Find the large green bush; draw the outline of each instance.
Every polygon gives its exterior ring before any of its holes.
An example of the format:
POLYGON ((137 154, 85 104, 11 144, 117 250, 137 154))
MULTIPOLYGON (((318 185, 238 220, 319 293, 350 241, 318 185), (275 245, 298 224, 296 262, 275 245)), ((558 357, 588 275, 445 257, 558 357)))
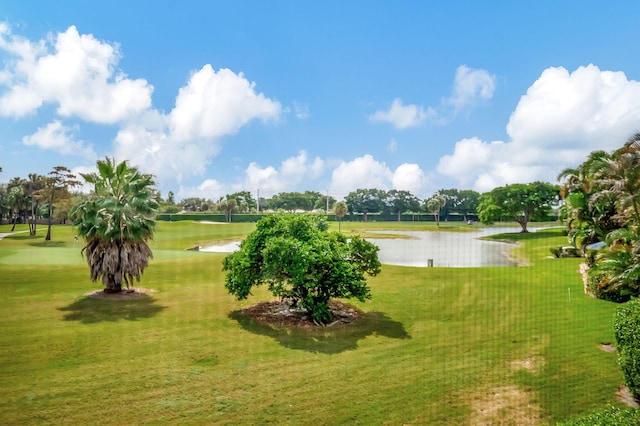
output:
POLYGON ((225 281, 225 288, 240 300, 249 297, 252 287, 267 284, 270 292, 280 298, 290 300, 293 307, 300 306, 308 311, 315 322, 326 324, 332 319, 328 304, 330 298, 355 298, 361 301, 370 298, 370 291, 363 274, 374 276, 379 274, 381 265, 377 257, 378 247, 373 244, 355 236, 348 240, 343 234, 327 231, 328 226, 324 217, 316 215, 276 214, 265 216, 257 223, 256 228, 240 245, 240 250, 230 254, 223 260, 223 269, 228 272, 225 281))
POLYGON ((618 362, 625 378, 625 381, 631 392, 637 400, 640 396, 640 299, 634 299, 619 307, 616 311, 614 322, 614 331, 617 344, 618 362))

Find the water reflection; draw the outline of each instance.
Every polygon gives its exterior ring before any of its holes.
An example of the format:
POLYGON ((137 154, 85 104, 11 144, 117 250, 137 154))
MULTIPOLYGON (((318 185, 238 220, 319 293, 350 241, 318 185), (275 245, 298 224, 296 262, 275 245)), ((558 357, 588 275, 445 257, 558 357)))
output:
MULTIPOLYGON (((382 263, 403 266, 426 267, 431 259, 434 267, 473 267, 496 266, 512 266, 516 264, 506 256, 506 252, 513 248, 512 244, 500 242, 479 240, 480 237, 493 234, 519 232, 520 228, 508 227, 510 228, 484 228, 476 232, 440 232, 418 231, 392 231, 388 230, 380 231, 386 234, 406 235, 413 238, 366 238, 380 247, 379 258, 382 263)), ((200 251, 229 253, 238 249, 239 242, 234 242, 223 245, 203 247, 200 251)))
POLYGON ((431 259, 434 267, 473 267, 496 266, 512 266, 516 264, 506 256, 506 252, 514 247, 512 244, 500 242, 479 240, 480 237, 488 235, 509 232, 518 232, 520 228, 487 228, 477 232, 439 232, 417 231, 384 231, 385 234, 409 235, 412 239, 374 238, 367 238, 370 242, 374 243, 380 247, 379 258, 383 264, 420 267, 430 266, 429 262, 431 259))

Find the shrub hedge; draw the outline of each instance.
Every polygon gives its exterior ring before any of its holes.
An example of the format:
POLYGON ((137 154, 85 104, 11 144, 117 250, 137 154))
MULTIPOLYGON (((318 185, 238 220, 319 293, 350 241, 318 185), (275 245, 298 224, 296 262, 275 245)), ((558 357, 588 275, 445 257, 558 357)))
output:
POLYGON ((610 407, 610 408, 590 414, 578 417, 566 422, 559 424, 559 426, 623 426, 636 425, 640 424, 640 410, 632 408, 624 409, 616 407, 610 407))
POLYGON ((614 331, 617 344, 618 362, 624 376, 627 385, 633 396, 637 399, 640 397, 640 299, 632 299, 619 307, 616 311, 614 321, 614 331))

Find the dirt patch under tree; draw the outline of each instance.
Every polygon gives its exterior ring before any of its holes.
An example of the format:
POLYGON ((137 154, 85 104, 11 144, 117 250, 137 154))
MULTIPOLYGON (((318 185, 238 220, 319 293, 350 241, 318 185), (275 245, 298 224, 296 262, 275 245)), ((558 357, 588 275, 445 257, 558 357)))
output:
MULTIPOLYGON (((240 312, 242 315, 253 319, 258 322, 278 327, 291 327, 308 328, 322 326, 314 321, 306 310, 299 308, 292 308, 290 301, 284 300, 277 299, 269 301, 257 303, 257 304, 244 308, 240 312)), ((335 300, 329 300, 329 306, 332 316, 332 322, 326 326, 336 326, 356 322, 362 317, 363 313, 357 309, 345 303, 335 300)))

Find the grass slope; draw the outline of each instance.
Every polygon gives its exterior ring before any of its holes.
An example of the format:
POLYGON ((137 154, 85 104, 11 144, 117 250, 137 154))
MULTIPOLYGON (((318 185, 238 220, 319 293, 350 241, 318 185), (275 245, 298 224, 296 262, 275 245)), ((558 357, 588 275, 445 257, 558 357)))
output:
POLYGON ((374 299, 357 306, 367 313, 362 321, 350 326, 313 330, 280 330, 256 324, 237 315, 240 308, 271 297, 262 289, 247 301, 237 302, 224 291, 221 263, 224 254, 185 252, 185 247, 237 238, 251 230, 253 225, 214 225, 181 222, 161 224, 153 247, 155 255, 139 286, 156 290, 150 296, 124 301, 83 298, 84 293, 100 287, 88 280, 88 269, 73 238, 73 228, 55 226, 52 242, 44 242, 44 226, 35 237, 17 233, 0 241, 0 287, 4 296, 0 302, 0 416, 5 424, 267 424, 463 424, 467 423, 548 424, 616 404, 615 391, 623 382, 613 354, 599 350, 598 344, 613 341, 612 316, 616 305, 583 296, 577 259, 547 259, 548 247, 565 244, 566 239, 556 229, 530 235, 501 235, 519 241, 517 256, 526 257, 532 266, 500 268, 409 268, 384 265, 381 275, 369 280, 374 299))

